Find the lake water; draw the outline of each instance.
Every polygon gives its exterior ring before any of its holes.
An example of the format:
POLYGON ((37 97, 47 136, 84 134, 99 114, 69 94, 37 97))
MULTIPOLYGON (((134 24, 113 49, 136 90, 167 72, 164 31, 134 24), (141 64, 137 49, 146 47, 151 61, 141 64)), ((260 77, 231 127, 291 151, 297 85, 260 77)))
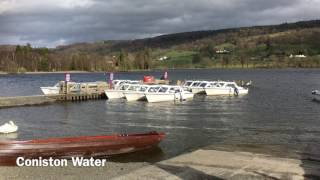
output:
MULTIPOLYGON (((314 157, 319 156, 320 132, 320 104, 312 101, 311 90, 320 88, 320 69, 289 69, 275 70, 261 69, 259 70, 181 70, 169 71, 169 79, 174 80, 194 79, 221 80, 236 80, 240 79, 253 81, 253 86, 249 91, 248 95, 238 97, 220 96, 213 97, 197 96, 192 100, 180 103, 166 102, 162 103, 130 102, 123 100, 100 100, 96 101, 55 103, 50 105, 0 109, 0 124, 12 120, 16 122, 20 128, 18 134, 10 136, 1 136, 0 138, 31 139, 36 138, 106 134, 117 133, 130 133, 152 131, 161 131, 166 133, 166 139, 160 144, 161 154, 160 159, 167 158, 194 149, 208 145, 233 145, 244 144, 250 146, 273 146, 278 147, 280 151, 295 152, 309 155, 314 157)), ((40 75, 0 75, 0 96, 8 96, 41 94, 39 87, 52 85, 65 78, 63 74, 42 74, 40 75)), ((89 73, 87 74, 72 74, 70 78, 74 81, 90 81, 105 80, 105 73, 89 73)), ((116 73, 115 79, 142 79, 144 74, 150 74, 160 78, 162 71, 148 72, 116 73)), ((140 155, 145 159, 150 159, 152 155, 140 155)))

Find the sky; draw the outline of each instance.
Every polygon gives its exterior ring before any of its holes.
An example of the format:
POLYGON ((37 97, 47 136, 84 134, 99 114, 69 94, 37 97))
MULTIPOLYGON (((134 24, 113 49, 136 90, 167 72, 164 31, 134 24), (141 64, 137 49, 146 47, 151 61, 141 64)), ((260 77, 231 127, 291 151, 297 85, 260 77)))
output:
POLYGON ((0 44, 23 44, 30 43, 35 47, 54 47, 79 42, 94 42, 104 40, 125 40, 152 37, 164 34, 201 30, 210 30, 226 28, 260 25, 278 24, 286 22, 293 22, 307 20, 320 19, 320 0, 0 0, 0 44))

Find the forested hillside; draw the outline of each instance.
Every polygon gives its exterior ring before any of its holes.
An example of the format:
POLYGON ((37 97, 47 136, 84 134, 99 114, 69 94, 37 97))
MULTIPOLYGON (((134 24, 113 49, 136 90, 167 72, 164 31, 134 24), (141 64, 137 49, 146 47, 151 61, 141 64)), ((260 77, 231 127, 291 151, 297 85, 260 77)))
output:
POLYGON ((232 67, 245 68, 260 67, 264 68, 283 67, 320 67, 320 20, 286 23, 279 25, 250 27, 205 31, 188 32, 165 35, 151 38, 123 41, 103 41, 92 43, 80 43, 64 46, 60 46, 54 49, 42 48, 32 48, 31 44, 14 46, 6 45, 0 45, 0 71, 11 72, 42 71, 59 71, 72 70, 95 71, 123 71, 141 69, 164 68, 210 68, 221 67, 228 68, 232 67))

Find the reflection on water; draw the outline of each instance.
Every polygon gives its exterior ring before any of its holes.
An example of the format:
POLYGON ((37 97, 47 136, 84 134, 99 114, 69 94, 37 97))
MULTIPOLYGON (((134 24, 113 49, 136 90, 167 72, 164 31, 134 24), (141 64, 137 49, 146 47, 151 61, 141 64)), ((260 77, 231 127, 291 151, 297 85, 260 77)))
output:
MULTIPOLYGON (((200 147, 208 145, 218 146, 223 145, 244 144, 264 147, 270 145, 277 147, 280 152, 284 149, 293 152, 304 152, 320 143, 320 115, 319 110, 320 104, 312 102, 310 93, 312 89, 320 88, 320 71, 316 70, 289 70, 184 70, 169 72, 170 77, 174 80, 181 79, 236 79, 253 80, 254 85, 249 91, 248 95, 236 97, 232 96, 197 96, 192 100, 181 102, 148 103, 144 102, 127 102, 123 100, 102 100, 77 103, 68 102, 42 106, 12 108, 8 109, 0 109, 0 124, 14 118, 19 128, 16 139, 25 139, 42 138, 56 136, 68 136, 91 135, 118 133, 128 133, 152 131, 162 131, 166 133, 166 138, 160 145, 161 153, 154 153, 148 156, 144 153, 138 155, 150 159, 155 155, 157 160, 170 157, 174 155, 200 147)), ((40 93, 38 87, 45 85, 50 85, 63 78, 63 75, 18 75, 0 76, 0 95, 24 95, 40 93), (2 86, 7 83, 13 87, 2 86)), ((84 81, 102 80, 106 77, 102 74, 80 74, 72 75, 72 79, 84 81)), ((118 73, 116 78, 129 79, 141 79, 144 72, 118 73)), ((318 150, 312 150, 311 157, 319 154, 318 150)), ((160 76, 162 72, 149 72, 153 75, 160 76)))

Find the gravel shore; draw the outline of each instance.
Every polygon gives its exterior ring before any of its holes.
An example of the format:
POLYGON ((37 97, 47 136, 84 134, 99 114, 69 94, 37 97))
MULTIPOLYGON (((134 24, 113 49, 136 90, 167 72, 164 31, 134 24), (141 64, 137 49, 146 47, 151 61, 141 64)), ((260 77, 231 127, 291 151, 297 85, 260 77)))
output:
POLYGON ((66 180, 81 179, 109 179, 120 175, 124 175, 142 167, 149 165, 149 163, 143 162, 133 162, 127 163, 111 162, 107 162, 106 167, 73 167, 71 163, 67 163, 71 165, 67 167, 8 167, 4 166, 0 167, 0 172, 1 178, 8 179, 22 180, 49 179, 62 179, 66 180))

